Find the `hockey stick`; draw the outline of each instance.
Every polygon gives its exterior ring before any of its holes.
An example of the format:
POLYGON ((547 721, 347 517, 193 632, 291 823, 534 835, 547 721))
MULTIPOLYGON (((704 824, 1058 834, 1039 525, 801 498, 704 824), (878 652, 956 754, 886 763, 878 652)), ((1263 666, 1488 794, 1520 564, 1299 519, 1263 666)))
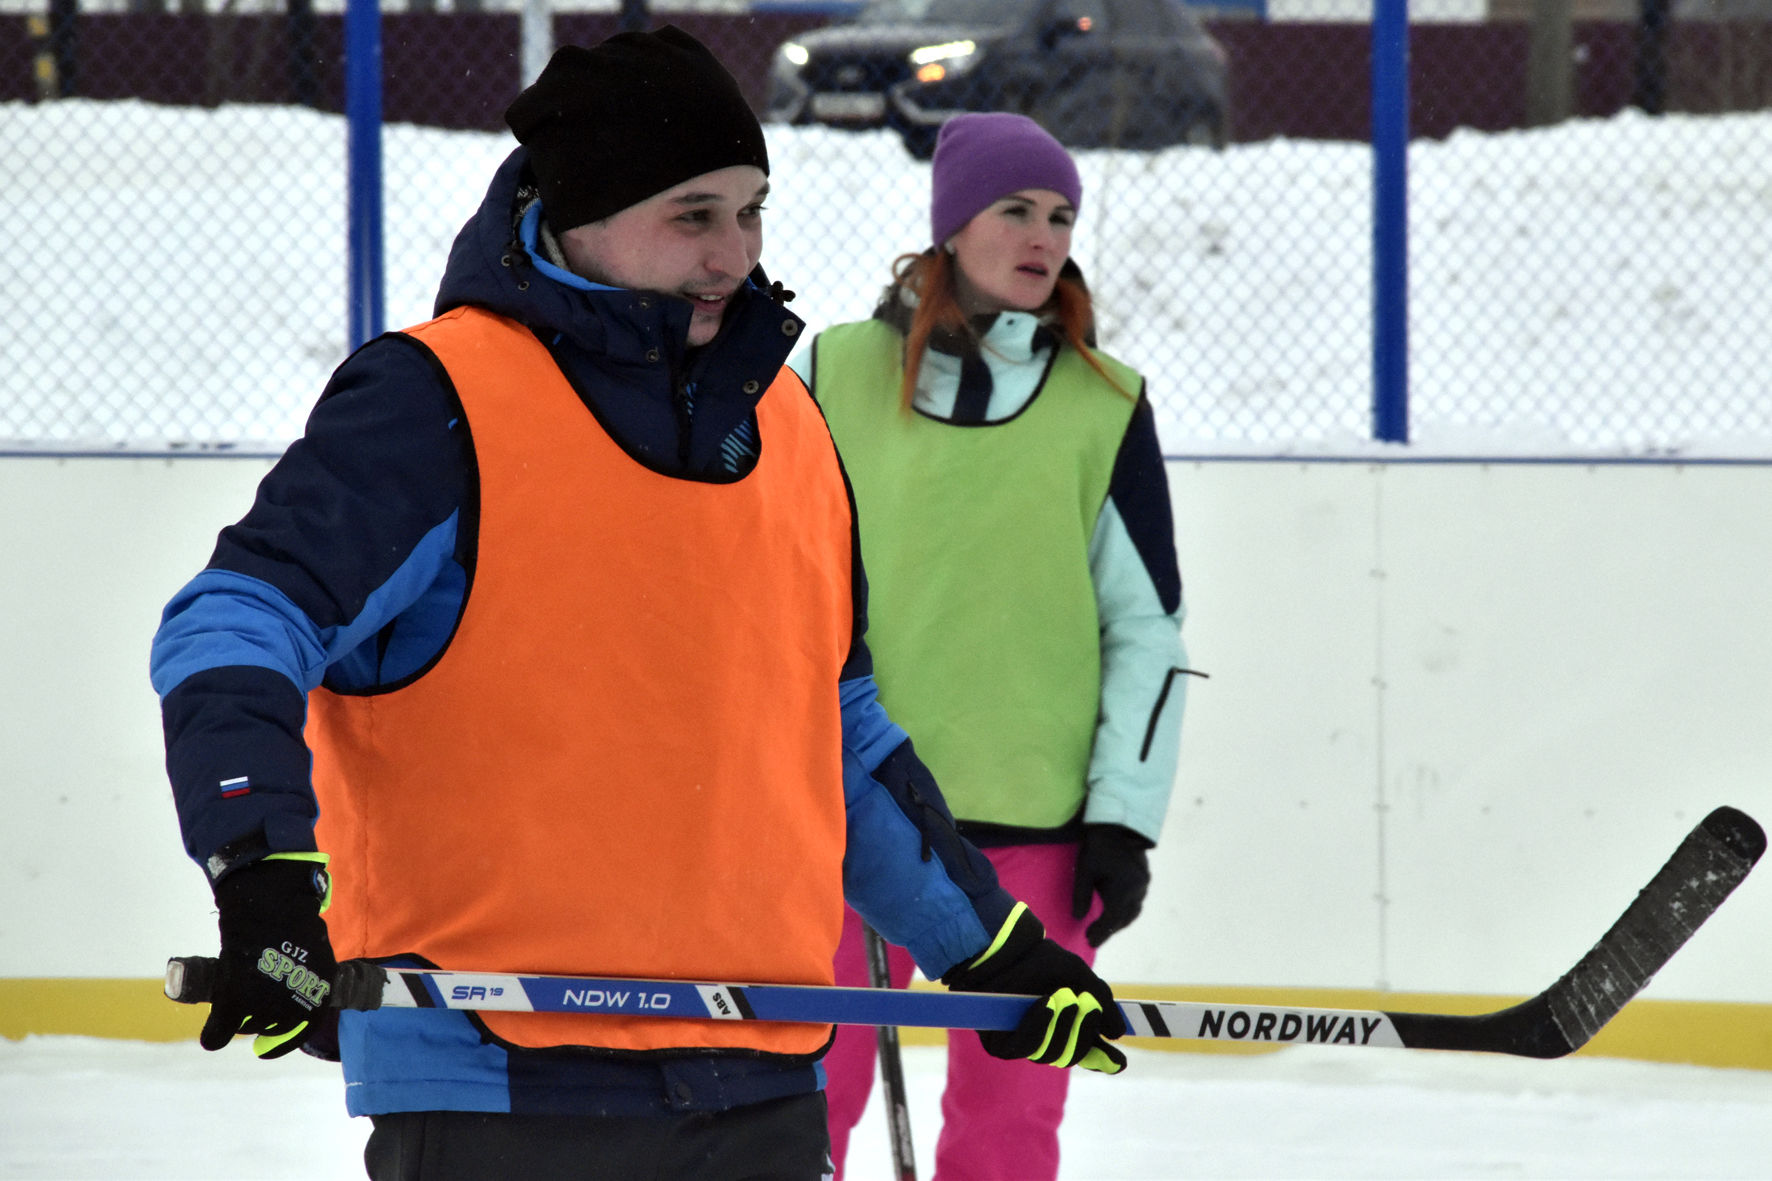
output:
MULTIPOLYGON (((877 1030, 878 1053, 896 1181, 916 1181, 916 1170, 898 1027, 882 1023, 877 1030)), ((870 981, 873 990, 891 989, 886 941, 870 926, 864 923, 863 927, 870 981)))
MULTIPOLYGON (((1490 1052, 1544 1058, 1564 1056, 1585 1044, 1646 984, 1742 881, 1765 850, 1766 836, 1752 817, 1724 806, 1701 821, 1592 950, 1548 990, 1511 1008, 1477 1016, 1207 1003, 1122 1000, 1119 1005, 1132 1036, 1270 1044, 1318 1044, 1490 1052)), ((479 973, 393 967, 358 960, 342 963, 329 1002, 349 1010, 387 1007, 562 1012, 998 1030, 1014 1028, 1034 998, 996 994, 479 973)), ((212 992, 217 960, 194 957, 170 960, 164 990, 176 1002, 204 1003, 212 992)))

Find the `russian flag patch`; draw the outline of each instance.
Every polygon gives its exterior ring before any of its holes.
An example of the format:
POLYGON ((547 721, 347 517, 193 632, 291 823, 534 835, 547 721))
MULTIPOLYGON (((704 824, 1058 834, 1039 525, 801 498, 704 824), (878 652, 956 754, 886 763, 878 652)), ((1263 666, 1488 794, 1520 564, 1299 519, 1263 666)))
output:
POLYGON ((249 776, 240 776, 220 781, 219 787, 222 798, 230 798, 247 794, 251 791, 249 776))

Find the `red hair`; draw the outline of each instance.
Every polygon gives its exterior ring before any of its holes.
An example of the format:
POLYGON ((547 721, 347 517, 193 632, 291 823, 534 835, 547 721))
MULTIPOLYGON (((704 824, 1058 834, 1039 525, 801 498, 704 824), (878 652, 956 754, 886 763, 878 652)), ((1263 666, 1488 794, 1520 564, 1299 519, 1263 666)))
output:
MULTIPOLYGON (((904 411, 911 410, 922 361, 932 337, 939 333, 950 337, 969 338, 975 346, 981 344, 978 335, 958 302, 954 263, 947 251, 904 254, 893 262, 893 282, 884 299, 894 302, 902 290, 915 294, 916 300, 905 336, 900 397, 904 411)), ((1065 341, 1078 352, 1094 371, 1124 396, 1133 397, 1108 374, 1088 342, 1094 330, 1093 303, 1085 286, 1078 280, 1061 274, 1047 303, 1035 311, 1044 319, 1054 321, 1065 341)))

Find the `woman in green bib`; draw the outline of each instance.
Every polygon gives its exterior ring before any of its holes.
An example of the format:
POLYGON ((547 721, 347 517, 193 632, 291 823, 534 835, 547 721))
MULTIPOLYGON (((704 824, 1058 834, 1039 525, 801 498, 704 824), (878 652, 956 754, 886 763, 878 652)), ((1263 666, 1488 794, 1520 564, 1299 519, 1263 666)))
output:
MULTIPOLYGON (((872 319, 830 327, 792 362, 822 407, 853 486, 870 593, 869 634, 881 700, 934 771, 963 832, 991 858, 1004 885, 1033 909, 1054 939, 1091 961, 1102 942, 1137 918, 1150 880, 1146 855, 1159 836, 1175 773, 1183 699, 1182 599, 1164 465, 1141 375, 1093 347, 1093 305, 1069 250, 1082 196, 1078 169, 1066 150, 1029 118, 1007 114, 965 114, 944 124, 932 163, 931 247, 899 258, 872 319)), ((1055 1178, 1068 1072, 987 1057, 973 1033, 952 1034, 936 1168, 939 1181, 1055 1178)), ((873 1081, 873 1032, 847 1026, 824 1061, 836 1173, 873 1081)), ((838 983, 867 983, 861 920, 850 912, 837 962, 838 983)), ((901 988, 912 974, 909 957, 893 947, 892 982, 901 988)))

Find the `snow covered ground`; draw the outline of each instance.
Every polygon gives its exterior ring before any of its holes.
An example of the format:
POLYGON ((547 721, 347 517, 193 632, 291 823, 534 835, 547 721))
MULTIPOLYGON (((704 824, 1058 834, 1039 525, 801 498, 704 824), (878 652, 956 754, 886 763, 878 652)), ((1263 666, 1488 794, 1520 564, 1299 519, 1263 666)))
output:
MULTIPOLYGON (((1547 1062, 1493 1056, 1311 1047, 1255 1056, 1131 1051, 1132 1070, 1114 1079, 1077 1072, 1063 1134, 1063 1181, 1179 1181, 1196 1178, 1679 1178, 1712 1180, 1772 1177, 1772 1074, 1579 1057, 1547 1062)), ((300 1179, 316 1181, 362 1177, 360 1154, 369 1123, 345 1117, 335 1068, 298 1054, 271 1064, 256 1062, 242 1041, 221 1054, 205 1054, 192 1043, 161 1045, 63 1037, 0 1041, 0 1179, 115 1181, 300 1179)), ((944 1050, 909 1045, 905 1059, 920 1177, 931 1177, 944 1050)), ((852 1181, 888 1181, 890 1156, 877 1094, 851 1145, 852 1181)))
MULTIPOLYGON (((1466 131, 1410 147, 1411 436, 1416 454, 1772 456, 1772 113, 1651 118, 1628 110, 1614 117, 1509 134, 1466 131)), ((336 115, 255 105, 200 109, 73 100, 0 106, 0 222, 15 235, 0 268, 0 442, 288 442, 345 349, 345 125, 336 115)), ((1371 453, 1371 152, 1362 145, 1277 139, 1216 151, 1080 152, 1086 199, 1074 249, 1099 299, 1102 344, 1149 375, 1163 440, 1170 453, 1371 453)), ((769 127, 774 190, 766 220, 765 269, 800 294, 793 307, 815 328, 868 314, 894 256, 927 242, 928 165, 910 160, 891 134, 769 127)), ((394 126, 385 129, 388 327, 426 319, 449 244, 513 142, 508 135, 394 126)))

